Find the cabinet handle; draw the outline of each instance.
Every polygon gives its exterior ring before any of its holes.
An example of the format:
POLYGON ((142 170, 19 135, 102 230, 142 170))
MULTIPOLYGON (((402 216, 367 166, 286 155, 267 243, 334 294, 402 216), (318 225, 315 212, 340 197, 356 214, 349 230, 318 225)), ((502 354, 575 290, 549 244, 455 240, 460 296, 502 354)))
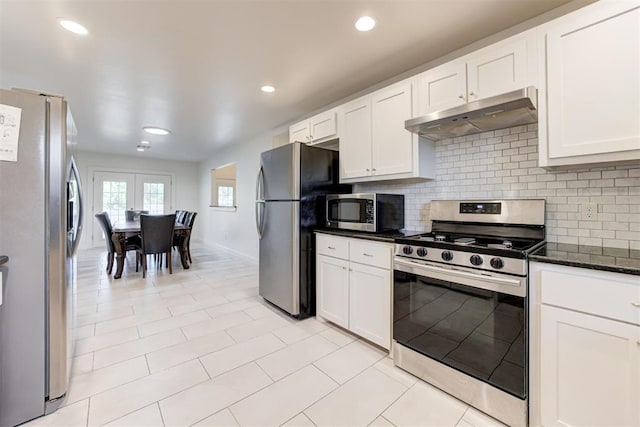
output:
POLYGON ((457 97, 460 99, 464 99, 464 95, 462 94, 457 97))
POLYGON ((363 254, 364 256, 369 257, 373 257, 373 255, 372 254, 364 253, 363 254))
POLYGON ((372 168, 372 171, 376 171, 376 168, 372 168))
POLYGON ((347 268, 343 266, 342 269, 344 270, 348 269, 347 268))
POLYGON ((631 302, 632 306, 639 308, 640 308, 640 302, 632 302, 632 304, 631 302))
POLYGON ((337 248, 330 246, 326 247, 331 250, 335 250, 337 248))
POLYGON ((349 268, 349 271, 353 271, 353 269, 349 268))
POLYGON ((472 91, 470 92, 469 93, 470 96, 475 96, 476 94, 472 91))
POLYGON ((368 172, 371 170, 368 168, 366 168, 366 171, 368 172))

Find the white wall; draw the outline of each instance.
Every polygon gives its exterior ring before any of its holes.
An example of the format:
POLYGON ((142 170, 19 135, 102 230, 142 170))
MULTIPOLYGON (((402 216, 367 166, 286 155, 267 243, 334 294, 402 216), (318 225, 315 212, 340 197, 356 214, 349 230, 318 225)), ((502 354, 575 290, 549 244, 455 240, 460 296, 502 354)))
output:
MULTIPOLYGON (((174 178, 172 191, 174 209, 198 211, 199 206, 198 202, 200 193, 200 182, 198 178, 198 164, 194 162, 186 162, 167 160, 145 159, 140 156, 123 156, 85 151, 79 151, 74 155, 80 172, 85 200, 85 222, 80 248, 90 247, 92 227, 90 222, 94 221, 92 210, 92 178, 89 174, 90 169, 98 168, 104 170, 114 170, 130 172, 155 173, 173 174, 174 178)), ((197 240, 199 228, 198 216, 194 225, 194 234, 197 240)))
POLYGON ((199 164, 199 180, 200 190, 199 211, 201 230, 199 236, 205 244, 222 246, 255 260, 258 261, 258 239, 255 224, 255 188, 260 156, 262 152, 271 149, 274 143, 274 137, 288 131, 288 126, 261 135, 249 141, 239 141, 235 144, 219 151, 212 157, 199 164), (237 209, 209 207, 210 201, 211 170, 230 163, 235 163, 237 169, 236 182, 236 199, 237 209))

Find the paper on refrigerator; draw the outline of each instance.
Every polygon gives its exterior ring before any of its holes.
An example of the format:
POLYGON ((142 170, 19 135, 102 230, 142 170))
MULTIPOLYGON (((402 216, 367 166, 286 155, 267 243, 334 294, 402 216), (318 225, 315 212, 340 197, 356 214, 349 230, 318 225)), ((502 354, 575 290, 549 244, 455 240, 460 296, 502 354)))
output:
POLYGON ((7 161, 17 162, 19 133, 21 117, 21 109, 16 107, 0 104, 0 160, 7 161))

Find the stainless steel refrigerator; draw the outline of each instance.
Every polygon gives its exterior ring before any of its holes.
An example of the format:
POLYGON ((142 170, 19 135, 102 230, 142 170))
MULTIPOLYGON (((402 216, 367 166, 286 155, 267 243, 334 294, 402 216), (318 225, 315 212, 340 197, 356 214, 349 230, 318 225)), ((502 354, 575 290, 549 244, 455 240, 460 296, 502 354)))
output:
POLYGON ((17 161, 0 160, 0 255, 8 256, 2 288, 2 304, 0 308, 0 427, 12 426, 43 415, 56 409, 67 391, 73 348, 73 327, 76 278, 75 254, 82 228, 82 198, 78 171, 71 154, 76 144, 76 129, 66 101, 62 97, 17 90, 0 90, 0 127, 6 133, 15 132, 18 136, 17 161), (18 123, 15 117, 8 117, 7 111, 17 111, 21 113, 18 123), (11 120, 13 128, 6 127, 11 120))
POLYGON ((256 225, 259 237, 259 294, 265 299, 295 317, 304 318, 315 314, 315 241, 313 231, 318 225, 322 226, 325 220, 323 196, 327 194, 351 192, 351 185, 339 185, 338 152, 309 146, 302 143, 291 143, 262 153, 256 188, 256 225))

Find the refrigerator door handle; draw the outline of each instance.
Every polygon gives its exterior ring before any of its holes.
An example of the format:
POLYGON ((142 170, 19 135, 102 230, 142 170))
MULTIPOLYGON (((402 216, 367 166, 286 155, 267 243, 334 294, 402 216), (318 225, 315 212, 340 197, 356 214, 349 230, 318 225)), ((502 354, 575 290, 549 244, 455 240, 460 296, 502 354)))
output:
POLYGON ((256 201, 255 204, 256 229, 256 230, 260 239, 262 238, 263 229, 264 225, 264 210, 265 212, 264 206, 265 202, 263 201, 256 201))
MULTIPOLYGON (((72 217, 74 212, 70 212, 70 221, 72 236, 73 238, 69 252, 72 257, 75 254, 79 245, 84 221, 84 203, 80 178, 80 175, 77 166, 73 157, 70 159, 70 167, 68 179, 68 186, 71 186, 70 181, 75 181, 78 204, 78 214, 77 223, 74 228, 72 217)), ((69 195, 69 188, 68 193, 69 195)))
POLYGON ((256 179, 256 200, 261 201, 263 200, 264 193, 263 189, 264 183, 264 172, 262 167, 261 166, 256 179))

